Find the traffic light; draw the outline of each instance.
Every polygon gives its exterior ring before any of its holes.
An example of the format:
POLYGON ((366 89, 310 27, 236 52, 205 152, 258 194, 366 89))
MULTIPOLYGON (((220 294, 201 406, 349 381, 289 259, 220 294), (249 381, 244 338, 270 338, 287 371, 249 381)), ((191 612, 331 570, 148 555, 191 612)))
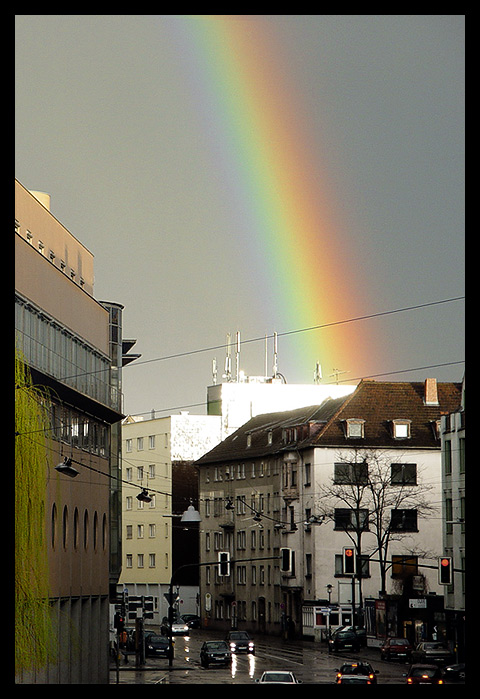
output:
POLYGON ((230 576, 230 556, 229 552, 218 552, 218 574, 221 576, 230 576))
POLYGON ((280 551, 281 560, 280 569, 282 573, 290 573, 292 570, 292 550, 289 548, 281 548, 280 551))
POLYGON ((452 585, 453 579, 453 573, 452 558, 444 556, 438 559, 438 576, 439 584, 448 585, 452 585))
POLYGON ((123 615, 118 612, 116 612, 114 618, 114 628, 116 628, 119 634, 120 633, 124 631, 125 619, 123 615))
POLYGON ((343 547, 343 573, 346 575, 355 575, 356 569, 356 558, 355 549, 352 545, 352 547, 343 547))

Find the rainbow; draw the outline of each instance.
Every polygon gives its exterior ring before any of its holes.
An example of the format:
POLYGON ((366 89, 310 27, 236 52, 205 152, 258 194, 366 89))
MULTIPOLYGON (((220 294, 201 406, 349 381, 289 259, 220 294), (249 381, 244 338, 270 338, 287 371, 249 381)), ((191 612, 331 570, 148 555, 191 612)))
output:
MULTIPOLYGON (((207 96, 209 101, 208 116, 215 139, 219 164, 228 161, 224 175, 229 178, 239 215, 246 221, 245 232, 251 237, 257 259, 278 306, 285 326, 278 331, 313 327, 366 314, 365 294, 360 293, 360 278, 342 241, 346 224, 341 218, 338 192, 334 192, 328 178, 327 166, 312 156, 311 116, 304 113, 302 100, 291 80, 282 50, 270 28, 268 16, 202 15, 170 16, 188 54, 187 58, 191 67, 189 88, 200 110, 207 96)), ((361 353, 373 352, 372 340, 363 323, 352 323, 303 333, 298 345, 298 363, 308 367, 309 381, 316 361, 321 361, 324 377, 336 368, 358 372, 361 353)))

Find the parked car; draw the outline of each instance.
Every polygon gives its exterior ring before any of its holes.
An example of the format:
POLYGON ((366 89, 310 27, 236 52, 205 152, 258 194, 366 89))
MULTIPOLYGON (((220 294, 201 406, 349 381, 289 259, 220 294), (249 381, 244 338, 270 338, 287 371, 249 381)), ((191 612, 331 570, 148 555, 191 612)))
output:
POLYGON ((229 631, 226 636, 225 639, 229 646, 232 653, 246 652, 255 655, 255 645, 253 640, 246 631, 229 631))
POLYGON ((145 655, 147 656, 168 657, 169 653, 169 640, 167 637, 154 634, 149 634, 145 639, 145 655))
POLYGON ((444 674, 445 678, 454 681, 465 680, 465 664, 463 663, 448 665, 444 668, 444 674))
POLYGON ((444 665, 454 662, 454 655, 445 642, 433 641, 427 641, 418 644, 411 654, 412 662, 415 663, 420 663, 444 665))
POLYGON ((435 665, 421 664, 413 664, 410 668, 409 672, 405 674, 407 684, 444 684, 442 673, 439 667, 435 665))
POLYGON ((180 616, 180 621, 182 621, 186 623, 190 629, 196 629, 200 628, 200 618, 198 615, 190 614, 184 614, 180 616))
POLYGON ((349 628, 341 627, 334 632, 329 640, 328 646, 329 652, 348 649, 358 652, 360 648, 361 643, 355 631, 351 627, 349 628))
POLYGON ((354 661, 342 664, 340 668, 336 670, 336 684, 345 683, 356 683, 346 681, 353 677, 364 677, 368 679, 370 684, 377 684, 377 680, 376 675, 378 674, 378 670, 374 670, 368 662, 359 661, 355 662, 354 661))
POLYGON ((413 647, 407 638, 392 637, 386 639, 380 649, 382 660, 389 660, 396 659, 403 660, 410 663, 413 647))
POLYGON ((266 684, 300 684, 302 681, 297 679, 293 672, 287 671, 265 671, 259 679, 255 679, 257 683, 266 684))
POLYGON ((200 655, 200 662, 203 667, 207 667, 211 664, 222 664, 226 665, 230 663, 231 659, 231 652, 228 644, 224 641, 207 641, 202 644, 200 655))

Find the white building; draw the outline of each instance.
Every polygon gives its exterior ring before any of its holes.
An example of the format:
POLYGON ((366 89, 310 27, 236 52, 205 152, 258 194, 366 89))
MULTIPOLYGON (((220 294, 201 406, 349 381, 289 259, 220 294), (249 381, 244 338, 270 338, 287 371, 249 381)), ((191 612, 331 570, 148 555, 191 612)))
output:
POLYGON ((274 378, 259 376, 246 376, 241 373, 238 381, 226 382, 208 387, 207 392, 208 415, 222 415, 222 438, 227 437, 253 417, 266 413, 290 410, 311 405, 319 405, 329 398, 335 398, 350 395, 355 389, 357 385, 311 384, 287 384, 280 378, 274 378))
POLYGON ((210 626, 224 628, 233 621, 254 632, 279 633, 288 631, 317 637, 329 622, 322 610, 330 602, 351 617, 353 588, 356 608, 368 597, 377 599, 380 593, 411 594, 422 603, 405 618, 388 619, 390 633, 422 634, 429 622, 431 598, 437 602, 443 590, 437 583, 436 559, 442 553, 440 416, 459 404, 460 384, 438 384, 434 378, 422 383, 362 381, 353 394, 308 408, 257 416, 199 460, 202 533, 200 540, 201 574, 201 614, 208 617, 210 626), (380 464, 389 496, 383 528, 391 533, 385 581, 381 580, 375 536, 375 507, 364 495, 356 508, 341 499, 340 486, 354 490, 380 464), (361 547, 358 562, 362 577, 354 589, 343 568, 343 547, 353 544, 361 547), (228 551, 235 562, 233 575, 227 580, 217 576, 216 557, 221 550, 228 551), (287 547, 293 551, 292 572, 282 575, 279 566, 280 549, 287 547), (359 542, 357 530, 355 520, 364 525, 359 542), (327 488, 333 488, 329 497, 325 497, 327 488))

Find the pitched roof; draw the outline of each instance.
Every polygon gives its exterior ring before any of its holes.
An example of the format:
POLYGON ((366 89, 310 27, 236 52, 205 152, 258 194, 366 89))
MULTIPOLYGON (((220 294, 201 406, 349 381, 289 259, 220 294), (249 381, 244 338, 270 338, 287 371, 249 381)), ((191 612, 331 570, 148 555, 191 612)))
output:
POLYGON ((311 440, 313 433, 322 427, 345 399, 344 398, 328 399, 320 405, 314 405, 276 413, 262 414, 252 418, 213 449, 196 461, 196 465, 201 466, 211 463, 225 462, 243 457, 247 459, 256 458, 274 454, 288 448, 284 438, 285 430, 297 427, 297 438, 296 449, 300 443, 311 440), (269 443, 267 435, 271 431, 273 440, 269 443), (305 429, 299 433, 298 427, 305 429))
POLYGON ((425 382, 380 382, 363 379, 352 394, 334 399, 329 398, 320 405, 315 405, 288 411, 258 415, 250 420, 195 463, 199 466, 236 460, 260 458, 290 450, 311 447, 357 446, 366 447, 438 448, 439 442, 434 427, 440 416, 457 410, 460 403, 461 383, 436 383, 438 404, 425 404, 425 382), (364 419, 364 437, 360 439, 346 438, 345 423, 349 419, 364 419), (410 420, 410 438, 401 440, 393 436, 392 420, 410 420), (266 437, 271 431, 271 444, 266 437))
POLYGON ((425 382, 379 382, 372 380, 362 380, 355 391, 345 399, 337 412, 324 427, 314 440, 314 444, 321 446, 343 446, 347 444, 358 444, 364 447, 380 446, 385 448, 399 445, 399 439, 394 437, 392 426, 393 420, 410 420, 411 430, 409 439, 402 440, 402 446, 409 447, 432 448, 440 446, 433 427, 440 416, 457 410, 461 395, 461 383, 436 383, 438 404, 429 404, 425 402, 425 382), (360 439, 346 439, 344 426, 346 419, 364 419, 364 437, 360 439))

